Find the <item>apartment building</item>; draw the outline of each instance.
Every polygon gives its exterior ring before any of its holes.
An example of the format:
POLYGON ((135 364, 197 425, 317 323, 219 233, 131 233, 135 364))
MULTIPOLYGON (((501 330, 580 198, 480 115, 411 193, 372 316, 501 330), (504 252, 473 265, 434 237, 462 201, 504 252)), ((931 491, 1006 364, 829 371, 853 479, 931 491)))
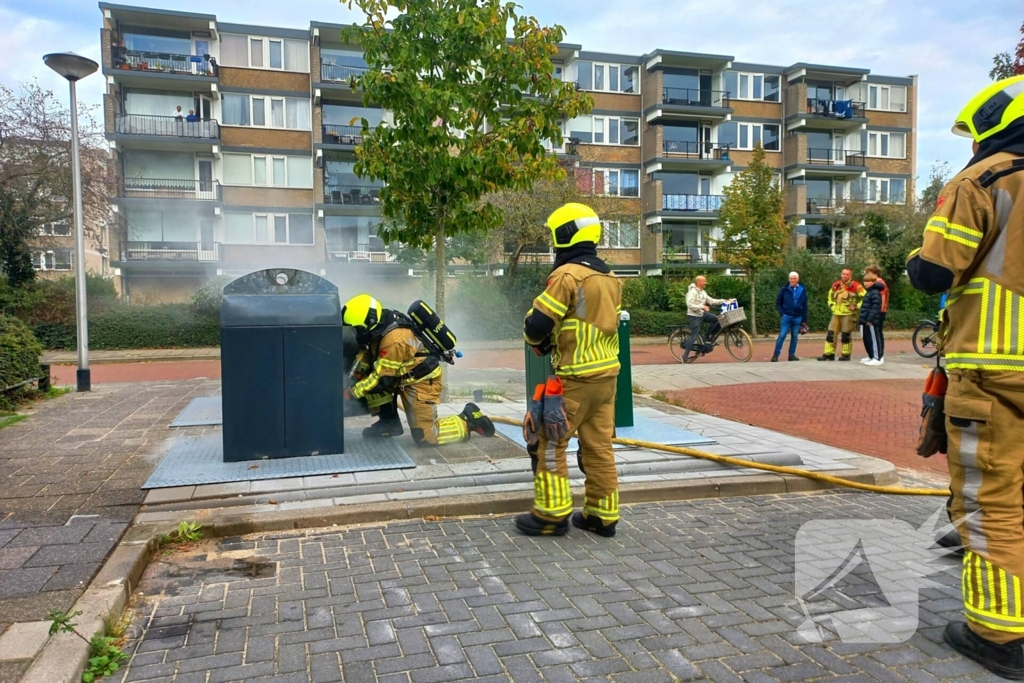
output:
MULTIPOLYGON (((352 171, 363 118, 372 126, 388 123, 388 112, 365 106, 347 84, 350 76, 367 68, 360 53, 340 41, 341 26, 313 21, 303 30, 227 23, 212 15, 148 9, 101 3, 106 132, 120 187, 114 205, 125 227, 111 260, 127 294, 166 301, 181 300, 214 274, 239 274, 263 267, 292 265, 336 279, 354 277, 366 285, 409 276, 407 267, 394 261, 377 236, 380 188, 352 171)), ((795 222, 794 245, 840 257, 849 237, 823 219, 841 210, 845 201, 903 202, 913 195, 917 79, 873 75, 867 69, 799 63, 788 67, 742 63, 729 56, 658 50, 640 56, 585 51, 581 45, 563 44, 557 56, 556 74, 594 96, 591 114, 561 123, 566 143, 556 151, 596 194, 620 197, 636 217, 606 223, 601 253, 621 275, 656 274, 672 264, 721 269, 714 247, 722 189, 749 164, 752 148, 761 142, 786 188, 787 216, 795 222)))

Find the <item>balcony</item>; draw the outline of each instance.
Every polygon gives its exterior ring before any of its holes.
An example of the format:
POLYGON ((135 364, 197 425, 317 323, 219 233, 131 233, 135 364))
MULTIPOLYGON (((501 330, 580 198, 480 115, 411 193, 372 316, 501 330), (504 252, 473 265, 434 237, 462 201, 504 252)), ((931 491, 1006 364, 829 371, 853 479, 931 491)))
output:
MULTIPOLYGON (((323 124, 323 144, 347 146, 355 147, 363 142, 363 131, 361 126, 323 124)), ((371 126, 370 131, 376 128, 371 126)))
POLYGON ((161 74, 212 77, 218 77, 218 68, 215 61, 202 56, 179 54, 133 51, 118 47, 114 47, 112 56, 114 68, 119 70, 161 73, 161 74))
POLYGON ((321 82, 328 83, 336 83, 349 84, 352 77, 366 73, 369 69, 365 66, 355 66, 321 63, 321 82))
POLYGON ((807 153, 807 163, 815 165, 858 167, 866 167, 866 156, 865 152, 838 150, 827 148, 808 148, 807 153))
POLYGON ((707 245, 693 246, 684 245, 677 247, 667 248, 663 255, 663 261, 665 265, 711 264, 719 263, 716 247, 707 245))
POLYGON ((221 187, 218 181, 204 180, 193 180, 130 178, 125 177, 123 181, 121 192, 121 198, 138 199, 147 199, 217 201, 222 199, 221 187))
POLYGON ((662 210, 667 211, 714 213, 719 211, 724 197, 720 195, 671 194, 662 194, 662 210))
POLYGON ((324 185, 324 204, 363 206, 379 206, 381 186, 331 185, 324 185))
POLYGON ((116 114, 115 119, 115 134, 120 135, 147 136, 154 136, 168 138, 181 138, 189 140, 219 140, 220 133, 218 122, 213 120, 189 121, 175 117, 132 114, 116 114))
POLYGON ((702 89, 663 87, 662 92, 662 104, 695 107, 708 107, 727 108, 729 104, 729 93, 724 91, 718 91, 702 89))
POLYGON ((218 243, 176 242, 153 242, 129 241, 122 246, 121 255, 121 262, 175 262, 214 263, 222 260, 222 245, 218 243))
POLYGON ((851 100, 839 100, 807 98, 806 103, 807 107, 806 112, 811 115, 827 117, 837 119, 866 118, 865 103, 851 100))
POLYGON ((362 245, 363 249, 351 250, 344 245, 340 245, 328 243, 326 246, 326 258, 327 262, 339 263, 397 263, 397 257, 386 251, 368 251, 368 245, 362 245))
POLYGON ((707 160, 728 161, 731 145, 706 142, 664 140, 662 146, 663 152, 671 157, 707 160))
POLYGON ((806 203, 806 214, 811 215, 834 215, 841 214, 846 200, 831 198, 819 198, 817 199, 808 199, 806 203))

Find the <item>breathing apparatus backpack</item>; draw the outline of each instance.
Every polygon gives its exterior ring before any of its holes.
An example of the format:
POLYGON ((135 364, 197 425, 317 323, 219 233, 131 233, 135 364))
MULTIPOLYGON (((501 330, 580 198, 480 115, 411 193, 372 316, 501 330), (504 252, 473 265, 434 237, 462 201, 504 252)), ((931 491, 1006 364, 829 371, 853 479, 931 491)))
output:
POLYGON ((412 323, 412 328, 414 332, 430 353, 450 364, 454 364, 454 359, 462 356, 461 352, 456 350, 457 337, 431 308, 421 300, 417 300, 410 305, 407 314, 412 323))

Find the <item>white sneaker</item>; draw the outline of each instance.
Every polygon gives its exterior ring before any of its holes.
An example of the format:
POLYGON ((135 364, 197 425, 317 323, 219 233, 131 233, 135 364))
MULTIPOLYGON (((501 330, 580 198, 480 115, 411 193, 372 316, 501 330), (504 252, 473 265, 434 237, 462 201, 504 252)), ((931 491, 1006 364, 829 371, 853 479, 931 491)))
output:
POLYGON ((885 361, 883 356, 883 358, 878 359, 878 365, 884 365, 885 361))
POLYGON ((865 364, 865 365, 873 367, 881 366, 884 362, 880 360, 869 359, 865 364))
POLYGON ((858 361, 862 364, 868 364, 871 360, 871 358, 866 357, 859 360, 861 361, 858 361))

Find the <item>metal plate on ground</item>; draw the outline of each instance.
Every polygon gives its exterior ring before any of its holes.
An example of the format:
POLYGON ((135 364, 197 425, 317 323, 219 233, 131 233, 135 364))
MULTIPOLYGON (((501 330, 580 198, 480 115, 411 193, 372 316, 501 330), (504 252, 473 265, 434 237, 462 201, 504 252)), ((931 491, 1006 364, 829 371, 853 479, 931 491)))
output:
POLYGON ((168 451, 142 488, 149 489, 334 474, 381 470, 413 468, 415 464, 395 439, 364 439, 359 430, 346 430, 345 437, 346 454, 308 456, 227 463, 223 462, 222 434, 218 431, 198 437, 182 437, 174 440, 168 451))
POLYGON ((222 405, 220 396, 213 396, 209 397, 200 397, 193 400, 175 419, 170 425, 170 427, 214 426, 222 424, 222 405))
MULTIPOLYGON (((710 445, 715 444, 715 440, 663 422, 649 418, 639 414, 634 414, 634 426, 617 428, 616 437, 659 443, 663 445, 684 446, 710 445)), ((525 449, 526 444, 521 427, 504 424, 495 424, 496 432, 525 449)), ((578 439, 572 438, 568 447, 568 452, 573 453, 578 449, 578 439)), ((632 447, 621 444, 613 444, 616 450, 628 449, 632 447)))

